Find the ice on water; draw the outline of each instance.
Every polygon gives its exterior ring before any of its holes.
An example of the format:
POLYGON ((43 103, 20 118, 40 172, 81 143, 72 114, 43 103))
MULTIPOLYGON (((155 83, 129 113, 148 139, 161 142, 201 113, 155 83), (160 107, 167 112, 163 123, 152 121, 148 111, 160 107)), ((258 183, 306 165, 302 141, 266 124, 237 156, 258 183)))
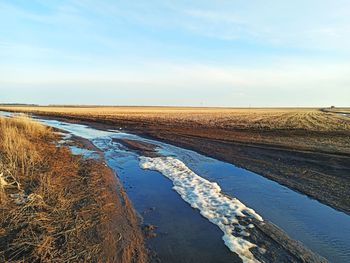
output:
POLYGON ((255 226, 251 224, 244 226, 239 223, 242 218, 253 218, 259 221, 263 221, 262 217, 253 210, 247 207, 237 199, 228 196, 221 192, 221 188, 217 183, 209 181, 201 177, 188 168, 182 161, 172 157, 158 157, 154 158, 146 157, 140 157, 140 167, 144 169, 155 170, 172 180, 174 186, 173 189, 180 194, 182 198, 194 208, 199 210, 201 214, 211 222, 217 225, 224 233, 223 239, 227 247, 233 252, 239 255, 244 262, 259 262, 249 250, 252 248, 257 246, 242 237, 249 236, 249 231, 246 231, 255 226))

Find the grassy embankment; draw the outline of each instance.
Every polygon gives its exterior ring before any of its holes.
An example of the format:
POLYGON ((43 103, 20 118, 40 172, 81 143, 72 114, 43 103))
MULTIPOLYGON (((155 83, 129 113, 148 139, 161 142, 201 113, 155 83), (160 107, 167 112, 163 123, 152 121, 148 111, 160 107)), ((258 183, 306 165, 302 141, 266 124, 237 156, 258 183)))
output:
POLYGON ((96 160, 87 160, 79 156, 73 156, 67 147, 54 145, 60 137, 48 128, 26 117, 0 118, 0 262, 145 262, 142 237, 140 233, 135 215, 125 194, 110 169, 101 162, 96 160))

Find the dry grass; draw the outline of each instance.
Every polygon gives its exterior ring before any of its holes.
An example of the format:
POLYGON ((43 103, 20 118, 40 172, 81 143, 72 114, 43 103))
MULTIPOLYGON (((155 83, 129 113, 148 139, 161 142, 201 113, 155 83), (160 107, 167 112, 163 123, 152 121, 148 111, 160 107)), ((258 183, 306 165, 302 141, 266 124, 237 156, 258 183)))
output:
POLYGON ((50 129, 38 123, 23 115, 13 119, 0 118, 0 135, 1 151, 3 156, 0 161, 0 165, 2 166, 3 175, 10 179, 12 185, 15 181, 15 174, 19 171, 23 177, 31 178, 35 171, 35 167, 42 161, 41 157, 33 143, 28 139, 33 138, 40 139, 40 138, 52 136, 50 129))
POLYGON ((0 262, 145 262, 145 257, 143 253, 142 240, 138 232, 136 219, 130 206, 124 206, 123 193, 116 194, 117 186, 111 171, 100 162, 89 160, 85 160, 78 156, 73 156, 67 147, 56 147, 55 142, 58 138, 50 129, 25 117, 18 117, 9 119, 0 117, 0 262))

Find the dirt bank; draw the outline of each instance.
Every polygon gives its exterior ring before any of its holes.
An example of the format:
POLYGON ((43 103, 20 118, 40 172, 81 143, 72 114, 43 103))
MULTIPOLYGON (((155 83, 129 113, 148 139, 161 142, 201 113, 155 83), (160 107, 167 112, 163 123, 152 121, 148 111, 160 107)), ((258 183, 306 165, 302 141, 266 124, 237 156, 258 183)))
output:
MULTIPOLYGON (((69 149, 64 145, 58 145, 60 137, 45 127, 29 120, 12 120, 1 118, 0 123, 0 182, 1 203, 0 210, 0 262, 93 262, 144 263, 147 259, 144 247, 142 234, 134 211, 120 183, 113 172, 100 160, 87 159, 72 155, 69 149)), ((83 139, 71 138, 80 145, 87 144, 83 139)))
POLYGON ((125 139, 121 139, 113 138, 112 140, 117 143, 121 144, 130 150, 135 152, 142 156, 155 157, 160 156, 160 155, 156 153, 156 150, 157 146, 153 144, 135 140, 125 139))

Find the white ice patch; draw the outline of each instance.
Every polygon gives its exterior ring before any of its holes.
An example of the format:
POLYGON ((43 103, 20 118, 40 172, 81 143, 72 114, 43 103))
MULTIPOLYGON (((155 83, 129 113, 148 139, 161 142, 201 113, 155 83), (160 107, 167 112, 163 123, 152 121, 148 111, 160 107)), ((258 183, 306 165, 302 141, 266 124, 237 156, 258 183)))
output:
POLYGON ((179 193, 183 199, 187 202, 194 208, 199 209, 201 214, 211 222, 217 225, 224 233, 223 239, 227 247, 233 252, 239 255, 243 262, 259 262, 250 251, 251 247, 256 247, 256 245, 242 238, 244 236, 249 236, 247 229, 252 228, 253 224, 249 224, 247 227, 239 224, 239 217, 246 218, 255 218, 256 220, 263 221, 262 217, 253 210, 247 207, 237 199, 229 197, 221 192, 220 186, 216 183, 211 182, 197 175, 191 170, 181 161, 172 157, 158 157, 154 158, 146 157, 140 157, 140 167, 144 169, 156 170, 172 180, 174 185, 173 189, 179 193))

